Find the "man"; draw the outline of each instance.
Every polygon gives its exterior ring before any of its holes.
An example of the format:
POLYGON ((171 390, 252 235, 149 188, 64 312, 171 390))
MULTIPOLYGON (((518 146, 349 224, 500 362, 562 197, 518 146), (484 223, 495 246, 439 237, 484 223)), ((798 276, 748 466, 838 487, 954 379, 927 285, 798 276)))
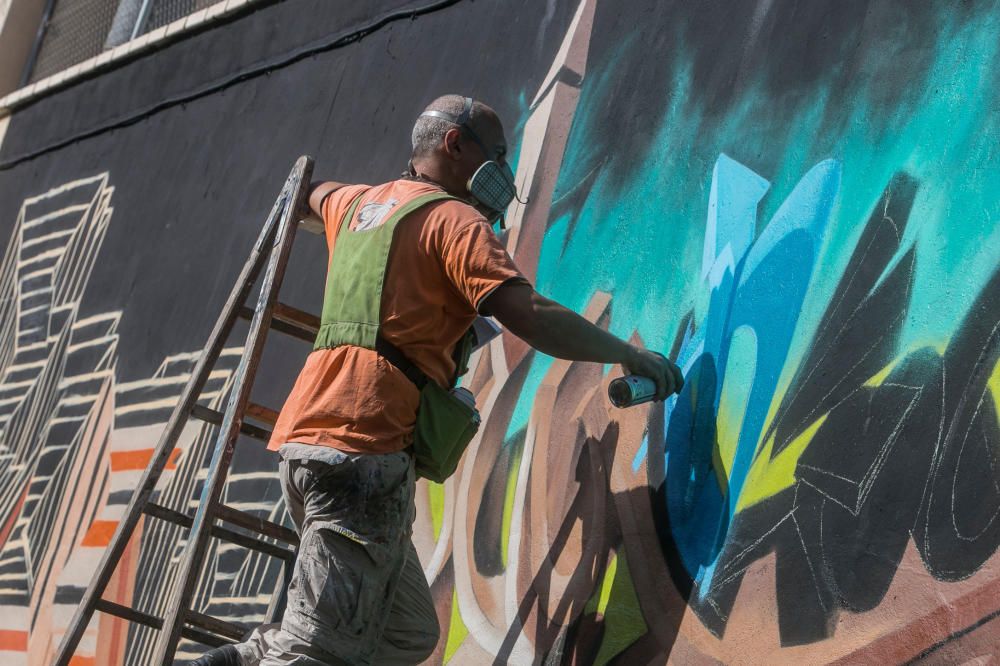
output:
MULTIPOLYGON (((281 454, 280 473, 286 505, 302 538, 281 627, 260 627, 247 642, 207 653, 197 664, 325 665, 347 663, 416 664, 430 656, 439 640, 439 629, 429 589, 410 537, 414 511, 414 467, 410 448, 420 392, 406 374, 373 348, 332 342, 325 322, 316 349, 308 358, 276 424, 269 448, 281 454)), ((385 268, 377 317, 378 332, 433 381, 448 387, 456 371, 452 350, 478 315, 489 315, 541 352, 564 359, 621 364, 627 372, 653 378, 661 401, 684 384, 677 366, 664 357, 626 343, 536 292, 515 265, 490 227, 514 196, 513 177, 505 161, 506 143, 500 120, 490 107, 458 95, 446 95, 433 101, 413 125, 411 161, 402 179, 372 187, 323 182, 311 187, 310 210, 324 222, 331 257, 346 232, 374 231, 391 219, 397 222, 385 268), (457 197, 426 204, 400 218, 392 215, 420 196, 442 192, 457 197)), ((323 321, 333 298, 358 298, 328 281, 323 321)), ((354 279, 340 267, 342 280, 354 279)))

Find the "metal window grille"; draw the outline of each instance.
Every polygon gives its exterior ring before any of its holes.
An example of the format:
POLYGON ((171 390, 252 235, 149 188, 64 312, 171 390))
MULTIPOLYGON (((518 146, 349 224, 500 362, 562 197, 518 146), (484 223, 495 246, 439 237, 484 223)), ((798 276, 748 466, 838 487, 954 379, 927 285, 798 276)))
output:
POLYGON ((35 48, 35 55, 26 67, 30 73, 23 83, 34 82, 63 70, 141 35, 214 4, 217 0, 49 0, 48 21, 35 48))
POLYGON ((187 15, 208 7, 218 0, 150 0, 150 10, 145 24, 141 29, 140 34, 159 28, 187 15))
POLYGON ((36 46, 37 52, 28 82, 33 82, 56 73, 101 53, 105 47, 105 41, 115 16, 120 0, 56 0, 52 8, 47 27, 41 37, 41 44, 36 46))

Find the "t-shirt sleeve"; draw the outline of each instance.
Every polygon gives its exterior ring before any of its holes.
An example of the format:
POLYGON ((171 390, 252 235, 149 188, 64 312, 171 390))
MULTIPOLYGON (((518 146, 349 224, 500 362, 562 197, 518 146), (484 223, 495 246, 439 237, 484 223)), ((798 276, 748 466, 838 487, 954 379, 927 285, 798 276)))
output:
POLYGON ((368 185, 346 185, 335 190, 326 196, 322 203, 322 214, 325 234, 328 247, 331 251, 343 217, 347 213, 347 208, 356 196, 368 189, 368 185))
POLYGON ((463 222, 445 240, 442 252, 442 260, 445 272, 458 291, 474 309, 479 310, 482 300, 503 283, 512 280, 529 283, 485 220, 480 218, 463 222))

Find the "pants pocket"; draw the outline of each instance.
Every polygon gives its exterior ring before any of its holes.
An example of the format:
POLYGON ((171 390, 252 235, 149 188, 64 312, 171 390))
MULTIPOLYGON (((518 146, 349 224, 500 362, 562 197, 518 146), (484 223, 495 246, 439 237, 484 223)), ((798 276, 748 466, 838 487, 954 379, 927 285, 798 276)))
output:
POLYGON ((290 610, 303 618, 318 631, 317 642, 332 639, 335 634, 350 637, 360 637, 366 627, 365 619, 371 613, 370 588, 378 585, 371 559, 363 547, 336 531, 323 528, 309 529, 301 545, 289 594, 290 610))

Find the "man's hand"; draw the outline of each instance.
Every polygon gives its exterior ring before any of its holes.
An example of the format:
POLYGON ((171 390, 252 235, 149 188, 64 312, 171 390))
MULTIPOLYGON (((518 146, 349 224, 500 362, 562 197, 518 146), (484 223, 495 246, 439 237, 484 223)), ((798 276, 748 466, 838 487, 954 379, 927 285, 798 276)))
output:
POLYGON ((638 375, 651 379, 655 382, 657 390, 655 400, 662 401, 674 393, 680 393, 685 381, 678 366, 661 354, 635 346, 630 346, 630 351, 626 359, 621 365, 626 374, 638 375))

